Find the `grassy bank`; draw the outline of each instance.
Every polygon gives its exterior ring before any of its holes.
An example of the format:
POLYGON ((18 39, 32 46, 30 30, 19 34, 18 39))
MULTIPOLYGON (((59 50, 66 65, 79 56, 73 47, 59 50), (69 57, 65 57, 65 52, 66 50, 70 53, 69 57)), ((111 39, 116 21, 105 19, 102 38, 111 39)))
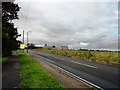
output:
POLYGON ((118 63, 118 52, 110 51, 99 51, 95 50, 97 51, 94 51, 90 50, 92 51, 88 50, 63 50, 51 49, 47 49, 42 48, 38 49, 34 49, 37 51, 51 53, 61 55, 70 57, 75 58, 79 58, 79 59, 92 61, 99 62, 106 64, 113 65, 120 65, 120 63, 118 63))
POLYGON ((37 61, 33 60, 33 58, 24 53, 20 51, 17 51, 17 52, 20 57, 20 62, 21 66, 20 71, 21 87, 22 88, 63 88, 63 86, 53 77, 45 70, 44 69, 37 61))
POLYGON ((0 57, 0 62, 4 63, 5 62, 8 60, 8 57, 0 57))

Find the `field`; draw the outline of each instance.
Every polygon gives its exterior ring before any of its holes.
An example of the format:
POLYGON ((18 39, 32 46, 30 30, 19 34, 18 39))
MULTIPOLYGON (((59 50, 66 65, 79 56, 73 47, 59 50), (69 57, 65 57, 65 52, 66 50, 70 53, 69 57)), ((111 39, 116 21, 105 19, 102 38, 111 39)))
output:
POLYGON ((40 48, 38 49, 34 49, 35 51, 44 52, 56 54, 70 57, 74 58, 78 58, 82 60, 86 60, 98 62, 111 65, 119 65, 120 67, 120 63, 118 61, 118 52, 112 51, 105 51, 91 50, 65 50, 51 49, 40 48))
POLYGON ((64 88, 64 86, 59 82, 45 70, 44 69, 41 65, 40 67, 40 64, 31 57, 24 53, 20 51, 17 51, 17 53, 20 57, 20 62, 21 66, 20 71, 21 87, 22 88, 60 88, 60 90, 64 88))

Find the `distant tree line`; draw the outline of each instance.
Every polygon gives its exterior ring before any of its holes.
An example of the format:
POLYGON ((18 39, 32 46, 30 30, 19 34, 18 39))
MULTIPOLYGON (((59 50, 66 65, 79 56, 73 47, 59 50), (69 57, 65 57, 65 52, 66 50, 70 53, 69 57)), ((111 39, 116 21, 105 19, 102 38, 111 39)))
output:
POLYGON ((22 41, 18 41, 16 40, 18 36, 19 38, 20 34, 18 34, 17 28, 14 27, 14 23, 12 23, 12 20, 17 19, 18 19, 18 11, 20 11, 20 6, 19 8, 18 4, 16 4, 13 2, 2 2, 2 56, 6 56, 10 55, 12 50, 14 50, 18 49, 19 43, 22 41))

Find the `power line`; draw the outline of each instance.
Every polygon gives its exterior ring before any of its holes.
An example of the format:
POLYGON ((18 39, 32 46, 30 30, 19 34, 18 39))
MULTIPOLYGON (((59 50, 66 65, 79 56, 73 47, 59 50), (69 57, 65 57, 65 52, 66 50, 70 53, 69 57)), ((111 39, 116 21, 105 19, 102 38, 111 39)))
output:
POLYGON ((25 21, 25 26, 23 28, 23 44, 24 42, 24 36, 25 32, 24 31, 27 27, 28 20, 29 14, 29 12, 30 0, 28 2, 27 13, 26 17, 27 17, 25 21))
POLYGON ((28 21, 29 13, 30 4, 30 0, 28 2, 27 14, 26 17, 27 15, 26 23, 25 24, 25 28, 23 29, 26 29, 28 21))

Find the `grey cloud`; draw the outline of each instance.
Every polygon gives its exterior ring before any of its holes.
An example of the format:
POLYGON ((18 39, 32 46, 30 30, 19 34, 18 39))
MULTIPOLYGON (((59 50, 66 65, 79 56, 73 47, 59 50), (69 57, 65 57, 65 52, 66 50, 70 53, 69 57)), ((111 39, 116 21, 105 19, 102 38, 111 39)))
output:
POLYGON ((25 23, 26 18, 28 18, 27 23, 28 22, 26 30, 25 29, 26 32, 30 30, 32 33, 30 35, 31 38, 30 41, 36 44, 42 44, 47 43, 53 45, 68 45, 75 48, 84 48, 99 49, 103 48, 108 49, 116 49, 117 47, 117 36, 119 35, 113 33, 116 32, 117 32, 117 15, 115 12, 117 9, 117 3, 111 3, 107 2, 99 3, 91 2, 87 3, 79 2, 58 2, 46 3, 41 2, 37 3, 39 2, 30 3, 30 4, 28 17, 26 16, 27 8, 26 6, 21 3, 21 7, 23 7, 23 9, 20 14, 20 22, 16 22, 16 27, 17 25, 19 29, 19 33, 23 26, 23 28, 25 28, 23 24, 25 23), (80 45, 81 42, 88 43, 90 44, 85 47, 80 45))

